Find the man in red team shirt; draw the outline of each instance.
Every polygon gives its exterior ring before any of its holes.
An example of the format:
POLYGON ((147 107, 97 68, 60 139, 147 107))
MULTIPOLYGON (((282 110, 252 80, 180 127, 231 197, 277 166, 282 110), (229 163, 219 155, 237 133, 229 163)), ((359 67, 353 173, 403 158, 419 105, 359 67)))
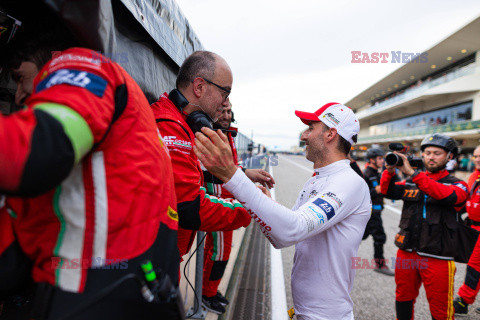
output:
POLYGON ((0 294, 13 288, 3 288, 10 276, 8 268, 19 249, 33 262, 31 273, 36 284, 36 291, 31 319, 150 319, 154 316, 179 319, 183 310, 172 310, 162 303, 147 303, 139 287, 145 277, 140 267, 144 261, 150 260, 156 269, 160 267, 171 279, 172 283, 177 283, 179 260, 175 237, 178 223, 172 169, 168 153, 159 136, 149 104, 136 82, 117 64, 89 49, 71 48, 64 51, 64 39, 53 31, 24 39, 18 37, 8 44, 9 57, 1 63, 10 70, 17 85, 15 103, 25 106, 23 110, 9 116, 0 116, 0 193, 7 194, 8 216, 3 210, 0 215, 0 294), (51 60, 52 51, 61 51, 51 60))
POLYGON ((468 185, 470 193, 470 197, 466 204, 466 208, 468 215, 472 228, 480 231, 480 145, 473 151, 473 159, 475 167, 475 171, 471 174, 468 180, 468 185))
MULTIPOLYGON (((232 86, 233 79, 231 70, 226 61, 215 53, 204 51, 198 51, 191 54, 183 63, 179 71, 176 82, 176 88, 168 94, 164 93, 157 102, 151 105, 153 109, 159 130, 170 152, 174 173, 175 188, 177 197, 179 221, 178 240, 179 251, 181 256, 185 255, 189 251, 198 230, 210 232, 215 231, 229 231, 248 226, 251 219, 245 208, 237 201, 233 199, 223 199, 207 194, 203 185, 203 178, 201 165, 193 150, 194 142, 194 133, 203 126, 211 126, 220 115, 224 107, 228 106, 228 99, 232 86)), ((257 175, 253 182, 270 183, 270 176, 266 175, 257 175)))
POLYGON ((454 308, 452 302, 455 268, 454 259, 458 244, 455 238, 450 236, 450 226, 456 225, 458 213, 462 210, 468 197, 467 186, 465 182, 449 174, 445 168, 446 163, 458 154, 458 148, 455 140, 443 134, 435 133, 424 138, 420 146, 424 165, 426 170, 413 169, 406 156, 396 151, 395 152, 403 161, 402 166, 393 166, 387 165, 380 182, 381 192, 386 198, 403 200, 402 214, 399 225, 400 230, 395 237, 395 244, 398 248, 396 260, 397 265, 403 261, 419 261, 424 258, 425 264, 411 264, 408 268, 400 267, 395 270, 396 296, 396 315, 398 320, 409 320, 414 318, 414 305, 421 286, 423 284, 429 304, 432 319, 453 319, 454 308), (408 178, 401 181, 396 173, 396 167, 408 178))
MULTIPOLYGON (((460 316, 468 314, 468 304, 472 304, 474 302, 480 288, 480 243, 478 240, 468 262, 464 284, 460 288, 458 292, 459 297, 454 302, 455 314, 460 316)), ((468 180, 468 186, 470 194, 470 198, 467 202, 466 207, 469 219, 471 223, 471 227, 480 231, 480 145, 473 151, 473 158, 475 167, 475 171, 470 176, 468 180)), ((480 307, 474 310, 478 313, 480 313, 480 307)))

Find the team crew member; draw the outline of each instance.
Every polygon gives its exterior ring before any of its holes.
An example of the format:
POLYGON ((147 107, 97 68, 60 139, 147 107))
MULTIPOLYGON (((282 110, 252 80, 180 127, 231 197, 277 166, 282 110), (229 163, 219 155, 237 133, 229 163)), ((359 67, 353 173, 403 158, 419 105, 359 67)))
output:
POLYGON ((444 236, 450 234, 449 226, 456 225, 457 213, 462 209, 468 196, 466 183, 448 173, 445 168, 446 163, 453 157, 457 155, 457 146, 454 139, 442 134, 434 134, 424 138, 421 144, 422 156, 426 171, 413 170, 405 155, 395 152, 403 161, 403 165, 399 168, 408 178, 400 183, 395 173, 395 166, 387 166, 387 170, 383 172, 381 180, 381 192, 389 199, 402 199, 404 202, 399 226, 400 230, 395 237, 395 243, 399 249, 397 253, 397 264, 402 266, 406 265, 402 261, 408 261, 408 267, 400 267, 395 270, 396 293, 396 314, 398 320, 412 319, 415 299, 418 295, 420 286, 423 282, 433 319, 453 319, 454 315, 452 301, 455 266, 453 259, 456 249, 456 244, 451 236, 444 236))
POLYGON ((350 165, 353 170, 360 176, 363 178, 363 174, 360 168, 357 163, 353 158, 350 153, 347 155, 347 159, 351 160, 350 161, 350 165))
MULTIPOLYGON (((152 106, 159 129, 169 150, 174 171, 175 188, 177 197, 179 218, 178 244, 181 257, 188 252, 192 244, 196 234, 195 230, 210 231, 228 231, 247 226, 250 222, 250 216, 238 201, 230 199, 223 199, 208 195, 202 186, 203 180, 202 171, 199 161, 192 148, 194 144, 194 132, 204 125, 211 125, 220 115, 224 107, 228 105, 228 98, 232 85, 232 73, 226 61, 216 54, 206 51, 197 51, 190 55, 184 62, 180 68, 176 83, 177 88, 168 94, 164 93, 152 106)), ((268 177, 264 176, 260 181, 269 181, 268 177)))
MULTIPOLYGON (((73 313, 80 319, 144 319, 167 314, 150 309, 152 305, 143 299, 138 283, 130 279, 101 299, 95 296, 128 274, 142 276, 140 266, 145 260, 150 260, 155 268, 161 267, 177 283, 179 260, 176 244, 177 215, 172 170, 167 150, 163 145, 147 101, 136 82, 117 64, 89 49, 73 48, 63 51, 49 61, 52 52, 62 50, 62 39, 38 37, 29 42, 19 41, 10 47, 11 53, 8 64, 17 83, 16 103, 27 106, 24 110, 8 116, 0 116, 0 192, 23 198, 8 198, 7 203, 16 239, 24 252, 33 263, 32 276, 37 285, 33 318, 58 319, 73 313), (87 301, 93 302, 88 307, 80 308, 87 301)), ((13 237, 1 237, 3 253, 7 252, 16 242, 13 237)), ((53 31, 46 36, 54 38, 53 31)))
POLYGON ((473 173, 469 177, 468 182, 468 186, 470 193, 470 197, 466 204, 466 209, 468 214, 468 218, 471 223, 471 227, 475 229, 480 231, 480 145, 473 151, 473 158, 475 169, 473 173))
MULTIPOLYGON (((205 241, 202 303, 207 310, 220 314, 225 313, 225 306, 230 302, 218 291, 218 287, 222 278, 229 259, 231 249, 233 232, 231 231, 208 232, 205 241)), ((238 159, 234 139, 237 133, 237 128, 231 127, 231 124, 234 120, 233 116, 232 105, 229 100, 229 105, 223 109, 222 113, 218 120, 213 125, 214 128, 223 130, 227 136, 229 144, 232 150, 234 163, 238 165, 238 159)), ((233 195, 223 188, 223 182, 214 176, 205 169, 203 172, 205 186, 208 194, 221 198, 233 198, 233 195)), ((268 176, 272 179, 267 183, 271 188, 274 182, 273 178, 264 170, 256 169, 243 169, 247 176, 255 180, 255 176, 260 175, 268 176)))
POLYGON ((195 150, 200 159, 207 169, 225 182, 224 187, 246 206, 268 240, 278 249, 296 244, 294 263, 292 273, 292 292, 296 316, 300 319, 340 319, 349 320, 353 319, 353 304, 349 294, 352 289, 355 271, 352 267, 352 259, 357 253, 371 210, 371 203, 368 187, 363 179, 351 169, 347 155, 351 147, 356 141, 360 127, 356 117, 351 109, 338 103, 328 103, 313 113, 296 111, 296 115, 309 127, 300 138, 306 142, 306 158, 314 163, 315 175, 306 182, 293 209, 285 208, 262 193, 232 161, 227 138, 207 129, 202 130, 213 142, 198 132, 195 150))
POLYGON ((386 241, 386 235, 383 226, 381 215, 383 208, 383 196, 380 192, 380 181, 381 175, 378 170, 383 167, 384 159, 384 151, 378 148, 370 148, 367 152, 366 157, 368 162, 368 166, 363 173, 364 178, 368 185, 370 192, 372 203, 372 213, 368 223, 362 240, 367 239, 369 235, 372 235, 374 242, 374 257, 376 264, 376 268, 373 270, 386 275, 392 276, 395 274, 387 266, 383 253, 383 248, 386 241))
MULTIPOLYGON (((207 233, 205 240, 203 277, 202 298, 202 305, 208 310, 215 313, 222 314, 225 312, 225 306, 230 302, 218 291, 218 287, 223 276, 230 254, 232 241, 233 231, 220 231, 216 232, 207 233)), ((208 194, 218 197, 225 198, 234 198, 231 194, 222 187, 223 182, 206 170, 203 173, 205 186, 208 194)), ((232 106, 230 101, 228 107, 224 108, 220 117, 212 126, 216 129, 222 129, 236 132, 236 128, 230 127, 233 118, 232 111, 232 106)), ((227 137, 232 151, 234 163, 238 166, 238 158, 232 132, 226 132, 227 137)))
MULTIPOLYGON (((457 315, 464 315, 468 314, 468 304, 473 304, 480 288, 480 242, 477 241, 467 266, 467 271, 464 283, 460 288, 458 292, 459 297, 454 301, 455 313, 457 315)), ((473 151, 473 158, 475 167, 475 171, 470 176, 468 180, 468 187, 470 191, 470 197, 466 205, 466 209, 468 214, 468 218, 471 223, 471 227, 480 231, 480 145, 473 151)), ((478 313, 480 313, 480 307, 474 310, 478 313)))

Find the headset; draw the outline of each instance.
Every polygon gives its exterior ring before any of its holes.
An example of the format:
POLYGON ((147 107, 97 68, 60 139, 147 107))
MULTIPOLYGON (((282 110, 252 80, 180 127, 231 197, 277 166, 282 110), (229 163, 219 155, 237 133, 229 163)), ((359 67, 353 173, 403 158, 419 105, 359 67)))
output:
MULTIPOLYGON (((200 132, 203 127, 206 127, 213 130, 213 125, 212 127, 213 120, 210 116, 203 111, 199 110, 191 113, 187 115, 186 121, 193 133, 200 132)), ((168 97, 180 111, 181 111, 190 103, 178 89, 174 89, 169 93, 168 97)))
MULTIPOLYGON (((201 132, 201 129, 204 127, 214 130, 213 119, 207 114, 203 111, 199 110, 191 113, 187 116, 186 121, 188 125, 194 134, 197 132, 201 132)), ((190 103, 178 89, 174 89, 169 93, 168 97, 180 111, 181 111, 190 103)), ((221 129, 223 133, 231 133, 232 137, 236 137, 237 132, 233 130, 221 129)), ((232 122, 234 122, 233 110, 232 112, 232 122)))

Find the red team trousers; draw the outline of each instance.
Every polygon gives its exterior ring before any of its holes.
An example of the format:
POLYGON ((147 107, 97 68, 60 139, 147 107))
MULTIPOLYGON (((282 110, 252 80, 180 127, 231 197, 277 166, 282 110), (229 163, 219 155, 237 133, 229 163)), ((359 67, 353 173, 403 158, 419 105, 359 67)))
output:
POLYGON ((444 319, 454 319, 453 299, 454 287, 454 277, 456 269, 454 261, 421 256, 414 252, 409 252, 398 249, 397 256, 395 274, 397 310, 397 314, 398 320, 414 319, 413 307, 422 283, 423 283, 429 304, 432 317, 437 320, 444 319), (399 315, 409 315, 404 318, 399 315))
POLYGON ((233 231, 227 231, 223 232, 217 232, 207 233, 205 245, 204 258, 203 283, 203 295, 210 297, 215 296, 216 294, 230 256, 233 231))

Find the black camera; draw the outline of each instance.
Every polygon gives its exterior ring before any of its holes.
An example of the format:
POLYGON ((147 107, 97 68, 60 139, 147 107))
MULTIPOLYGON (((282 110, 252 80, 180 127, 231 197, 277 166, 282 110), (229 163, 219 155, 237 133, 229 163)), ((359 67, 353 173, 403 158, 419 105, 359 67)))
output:
MULTIPOLYGON (((399 167, 403 165, 403 159, 399 156, 392 152, 390 152, 386 154, 385 159, 386 164, 390 166, 397 166, 399 167)), ((407 155, 407 158, 412 168, 417 168, 422 169, 423 167, 423 163, 422 158, 411 156, 413 155, 407 155)), ((393 151, 398 151, 404 153, 408 152, 408 147, 405 146, 401 143, 393 143, 389 144, 389 149, 393 151)))

